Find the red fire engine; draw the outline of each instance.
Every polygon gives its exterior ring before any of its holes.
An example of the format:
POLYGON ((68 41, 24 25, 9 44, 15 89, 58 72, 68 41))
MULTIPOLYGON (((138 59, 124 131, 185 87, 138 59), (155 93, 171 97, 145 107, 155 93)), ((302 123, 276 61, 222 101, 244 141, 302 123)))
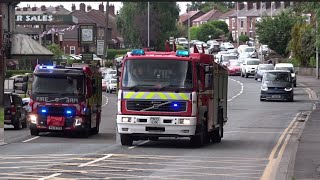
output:
POLYGON ((132 145, 133 141, 142 140, 158 140, 159 137, 189 137, 192 144, 200 146, 211 141, 214 142, 220 142, 223 135, 223 127, 227 120, 227 102, 228 80, 228 73, 225 68, 215 63, 212 55, 201 53, 194 46, 194 54, 183 50, 162 52, 150 51, 145 51, 140 48, 128 53, 124 59, 121 72, 120 87, 118 95, 118 104, 117 129, 120 135, 122 145, 132 145))
POLYGON ((102 77, 98 67, 85 64, 81 64, 81 66, 73 67, 64 67, 42 66, 39 65, 35 68, 34 73, 30 98, 30 102, 31 112, 29 116, 31 135, 37 135, 41 132, 55 131, 74 132, 79 132, 82 136, 87 137, 92 133, 97 134, 99 131, 99 127, 101 119, 102 88, 101 85, 102 77))

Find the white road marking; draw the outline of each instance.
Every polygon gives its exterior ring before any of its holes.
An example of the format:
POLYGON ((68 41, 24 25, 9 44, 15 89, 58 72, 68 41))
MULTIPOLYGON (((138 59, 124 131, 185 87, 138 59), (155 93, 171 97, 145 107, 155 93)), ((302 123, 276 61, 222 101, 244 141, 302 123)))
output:
POLYGON ((132 149, 138 146, 140 146, 149 142, 149 140, 145 140, 147 141, 144 141, 140 143, 135 146, 128 147, 128 149, 132 149))
POLYGON ((89 162, 79 165, 78 167, 84 167, 95 163, 103 160, 109 158, 113 156, 113 154, 107 154, 107 155, 103 157, 89 162))
POLYGON ((48 179, 59 176, 63 173, 56 173, 54 174, 53 174, 49 176, 47 176, 43 178, 39 178, 38 180, 44 180, 48 179))
POLYGON ((108 97, 104 95, 102 96, 106 98, 106 103, 103 105, 101 106, 103 107, 107 105, 109 101, 108 97))
POLYGON ((227 78, 229 79, 240 84, 241 85, 241 89, 239 93, 231 98, 227 100, 230 101, 237 97, 243 93, 244 87, 243 83, 240 82, 240 81, 232 79, 233 78, 227 78))
POLYGON ((36 139, 40 137, 41 136, 37 136, 35 137, 34 137, 24 141, 22 141, 23 143, 31 141, 36 139))

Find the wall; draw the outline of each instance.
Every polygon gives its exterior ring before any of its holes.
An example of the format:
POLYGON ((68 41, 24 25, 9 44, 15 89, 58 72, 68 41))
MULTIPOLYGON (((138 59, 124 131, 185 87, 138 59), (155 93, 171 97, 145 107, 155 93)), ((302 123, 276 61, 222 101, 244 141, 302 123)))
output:
POLYGON ((306 68, 296 67, 295 69, 298 73, 299 75, 312 76, 316 76, 316 68, 306 68))

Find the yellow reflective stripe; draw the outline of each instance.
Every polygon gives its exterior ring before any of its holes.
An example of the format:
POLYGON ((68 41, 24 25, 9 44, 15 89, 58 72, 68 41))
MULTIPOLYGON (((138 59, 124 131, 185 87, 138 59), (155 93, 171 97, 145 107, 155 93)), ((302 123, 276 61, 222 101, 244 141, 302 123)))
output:
POLYGON ((176 95, 173 93, 168 93, 168 94, 171 98, 175 100, 178 99, 176 95))
POLYGON ((148 94, 145 99, 151 99, 153 97, 155 93, 152 92, 148 94))
POLYGON ((135 98, 137 99, 142 97, 145 93, 146 92, 139 92, 135 98))
POLYGON ((184 100, 188 100, 189 99, 186 94, 182 93, 179 93, 180 97, 184 99, 184 100))
POLYGON ((159 97, 162 99, 168 99, 165 95, 164 93, 158 93, 159 97))
POLYGON ((126 96, 124 97, 126 98, 130 98, 136 93, 134 92, 128 92, 126 96))

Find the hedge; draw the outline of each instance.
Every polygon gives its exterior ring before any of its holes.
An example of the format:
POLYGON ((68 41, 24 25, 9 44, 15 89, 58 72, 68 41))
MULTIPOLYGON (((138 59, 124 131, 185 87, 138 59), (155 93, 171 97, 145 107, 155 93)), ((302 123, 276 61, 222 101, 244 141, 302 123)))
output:
POLYGON ((6 73, 5 77, 8 78, 9 78, 15 75, 24 75, 26 73, 33 73, 33 71, 29 70, 7 70, 6 73))
POLYGON ((108 49, 107 52, 107 59, 112 60, 114 60, 115 59, 117 55, 119 55, 128 54, 126 53, 131 51, 131 49, 108 49))

